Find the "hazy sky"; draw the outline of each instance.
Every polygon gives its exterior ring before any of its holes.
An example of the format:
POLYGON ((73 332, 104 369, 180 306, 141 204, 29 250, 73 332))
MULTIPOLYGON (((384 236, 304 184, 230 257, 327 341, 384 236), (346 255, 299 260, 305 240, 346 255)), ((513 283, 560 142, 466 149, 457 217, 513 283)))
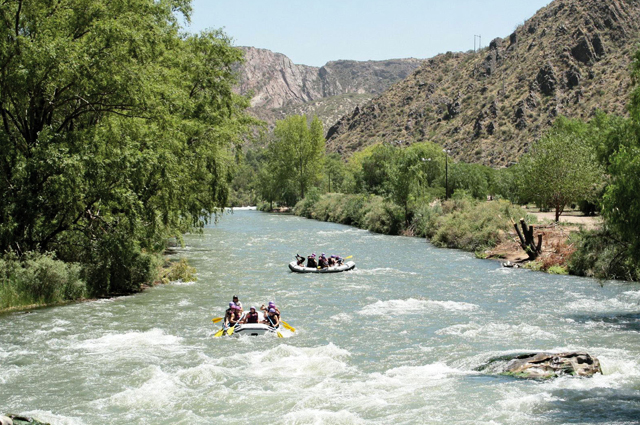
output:
POLYGON ((260 47, 285 54, 298 64, 320 66, 331 60, 343 59, 364 60, 377 60, 408 57, 427 58, 448 51, 466 51, 474 48, 474 35, 482 35, 482 45, 487 46, 494 37, 507 37, 515 28, 552 1, 545 0, 321 0, 193 0, 194 9, 190 30, 196 32, 208 28, 223 28, 234 40, 234 45, 260 47))

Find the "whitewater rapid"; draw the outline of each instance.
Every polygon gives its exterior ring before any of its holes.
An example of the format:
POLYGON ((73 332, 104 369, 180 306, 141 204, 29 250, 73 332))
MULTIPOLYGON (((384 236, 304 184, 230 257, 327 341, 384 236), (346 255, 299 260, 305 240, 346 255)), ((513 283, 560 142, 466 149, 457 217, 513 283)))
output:
POLYGON ((252 421, 282 424, 640 424, 640 287, 624 282, 609 282, 501 268, 497 262, 477 260, 471 254, 434 248, 421 239, 377 235, 350 227, 252 211, 234 211, 199 235, 186 236, 187 246, 173 255, 187 258, 198 270, 198 282, 176 282, 132 296, 0 316, 0 413, 26 413, 53 424, 221 424, 252 421), (588 379, 562 378, 550 381, 522 381, 477 371, 492 358, 532 351, 564 351, 585 350, 601 359, 604 374, 588 379), (239 295, 245 307, 275 301, 296 332, 282 330, 283 338, 262 337, 212 338, 218 328, 210 319, 221 316, 232 295, 239 295), (332 275, 303 275, 290 273, 286 265, 296 253, 307 255, 314 251, 354 256, 356 271, 332 275))

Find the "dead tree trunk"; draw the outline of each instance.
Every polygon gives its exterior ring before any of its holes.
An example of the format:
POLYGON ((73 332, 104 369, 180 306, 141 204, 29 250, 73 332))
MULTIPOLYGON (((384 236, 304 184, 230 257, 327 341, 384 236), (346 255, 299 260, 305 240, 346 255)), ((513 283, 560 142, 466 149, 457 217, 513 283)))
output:
POLYGON ((532 261, 536 259, 542 252, 542 234, 537 234, 537 245, 534 239, 533 233, 534 229, 533 225, 528 227, 523 217, 520 220, 521 231, 518 224, 511 220, 518 236, 520 240, 520 244, 522 248, 527 254, 529 258, 528 259, 532 261))

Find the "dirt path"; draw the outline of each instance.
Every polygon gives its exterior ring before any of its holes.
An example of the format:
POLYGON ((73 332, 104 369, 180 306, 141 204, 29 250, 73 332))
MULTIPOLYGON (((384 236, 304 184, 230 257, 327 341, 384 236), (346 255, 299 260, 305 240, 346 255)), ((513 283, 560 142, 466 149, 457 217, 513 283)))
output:
MULTIPOLYGON (((580 211, 570 211, 560 217, 560 225, 554 223, 555 216, 554 212, 541 212, 523 209, 523 215, 528 214, 537 217, 538 222, 532 224, 535 228, 534 235, 542 233, 543 237, 542 254, 539 258, 546 266, 556 264, 563 265, 565 261, 575 250, 568 242, 569 235, 573 232, 577 232, 581 229, 591 230, 600 227, 602 223, 602 217, 584 216, 580 211)), ((527 260, 527 256, 520 246, 515 231, 511 230, 506 240, 493 249, 487 252, 488 258, 501 259, 515 263, 527 260)))

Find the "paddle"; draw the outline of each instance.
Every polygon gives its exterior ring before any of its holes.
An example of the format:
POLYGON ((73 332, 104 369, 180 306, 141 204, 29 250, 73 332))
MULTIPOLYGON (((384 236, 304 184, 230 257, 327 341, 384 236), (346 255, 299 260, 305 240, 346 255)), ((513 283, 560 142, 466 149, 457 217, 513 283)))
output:
POLYGON ((219 330, 219 331, 214 334, 214 337, 222 337, 224 333, 225 329, 224 330, 224 325, 223 328, 219 330))
POLYGON ((273 322, 269 316, 267 314, 266 316, 267 320, 268 320, 273 328, 276 329, 277 335, 279 338, 283 338, 282 334, 278 331, 277 330, 273 322))
POLYGON ((287 323, 282 320, 280 322, 282 323, 284 327, 292 332, 295 332, 295 328, 292 327, 287 323))
POLYGON ((244 318, 245 314, 242 314, 242 315, 234 325, 229 327, 229 328, 227 331, 227 335, 229 336, 233 335, 234 331, 236 325, 240 323, 240 321, 244 318))
POLYGON ((218 323, 224 319, 220 317, 216 318, 213 318, 212 321, 214 323, 218 323))

